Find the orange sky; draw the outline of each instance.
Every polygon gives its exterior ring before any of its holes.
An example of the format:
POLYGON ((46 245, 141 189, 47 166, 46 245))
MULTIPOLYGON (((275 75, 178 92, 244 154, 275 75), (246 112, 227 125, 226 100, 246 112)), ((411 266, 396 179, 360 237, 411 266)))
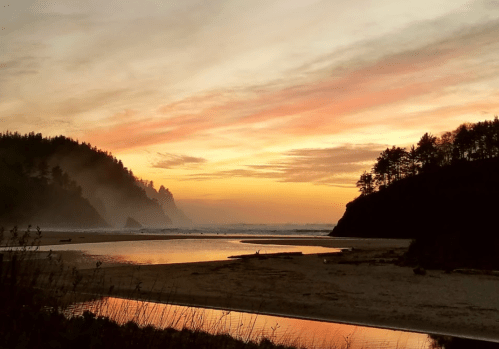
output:
POLYGON ((499 2, 495 1, 345 1, 293 0, 215 1, 187 0, 178 3, 154 1, 131 2, 86 0, 82 1, 0 0, 0 131, 41 132, 46 136, 65 135, 110 151, 139 176, 170 188, 179 206, 198 223, 335 223, 343 214, 346 203, 358 195, 355 183, 362 172, 369 169, 380 151, 391 145, 406 146, 417 142, 424 132, 438 133, 456 128, 459 124, 492 118, 499 113, 499 2))

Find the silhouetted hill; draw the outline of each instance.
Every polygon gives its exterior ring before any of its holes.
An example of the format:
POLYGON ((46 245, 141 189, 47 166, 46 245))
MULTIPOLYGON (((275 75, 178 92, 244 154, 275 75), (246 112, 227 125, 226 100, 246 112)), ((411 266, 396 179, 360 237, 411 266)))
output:
POLYGON ((459 267, 476 267, 499 268, 499 235, 497 229, 499 206, 499 159, 494 158, 445 166, 431 173, 426 173, 402 179, 385 188, 366 196, 360 196, 348 204, 344 215, 329 235, 336 236, 380 238, 410 238, 415 239, 408 256, 426 267, 454 268, 459 267))
POLYGON ((18 224, 30 223, 38 224, 36 220, 53 225, 64 225, 93 226, 106 224, 102 218, 97 219, 95 215, 104 217, 107 222, 117 227, 124 227, 127 218, 131 217, 145 225, 152 226, 164 226, 172 222, 165 214, 158 202, 148 197, 144 189, 140 187, 137 178, 118 160, 109 153, 65 137, 43 138, 41 134, 21 135, 17 133, 0 134, 0 170, 2 174, 0 181, 0 196, 6 209, 1 212, 0 222, 18 224))
POLYGON ((47 166, 41 162, 35 165, 21 153, 17 153, 17 148, 12 146, 11 142, 6 142, 6 138, 0 137, 0 226, 37 224, 46 226, 89 227, 109 226, 106 222, 81 194, 82 189, 69 176, 58 167, 54 167, 50 175, 47 166))
POLYGON ((499 207, 499 160, 495 158, 470 162, 464 162, 443 167, 437 171, 403 179, 379 191, 366 196, 360 196, 348 204, 344 215, 333 230, 330 236, 384 237, 403 238, 415 238, 422 235, 440 234, 445 231, 454 234, 483 234, 476 229, 495 229, 497 220, 497 214, 499 207))
POLYGON ((398 147, 388 148, 380 154, 370 172, 365 171, 356 184, 362 195, 346 205, 346 212, 329 236, 388 238, 415 238, 406 256, 406 263, 417 263, 426 267, 450 268, 461 267, 499 268, 499 235, 497 229, 497 213, 499 209, 499 120, 497 115, 493 120, 460 125, 455 131, 443 133, 439 138, 427 133, 422 136, 419 142, 408 150, 398 147))

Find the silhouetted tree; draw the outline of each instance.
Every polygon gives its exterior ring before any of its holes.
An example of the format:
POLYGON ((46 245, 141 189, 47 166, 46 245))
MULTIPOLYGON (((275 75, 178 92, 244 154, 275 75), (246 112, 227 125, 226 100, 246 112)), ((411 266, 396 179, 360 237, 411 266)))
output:
POLYGON ((402 148, 393 146, 392 149, 388 148, 380 154, 373 168, 374 179, 378 187, 382 188, 389 185, 395 181, 402 179, 406 174, 408 170, 408 153, 402 148))
MULTIPOLYGON (((382 189, 403 178, 415 176, 419 174, 434 171, 443 166, 447 166, 457 162, 480 160, 499 157, 499 119, 496 115, 494 120, 479 122, 474 124, 466 123, 461 125, 454 131, 444 133, 438 138, 426 132, 417 143, 417 147, 411 146, 410 151, 394 146, 383 151, 376 160, 371 173, 374 183, 372 192, 378 189, 382 189)), ((363 177, 356 183, 363 195, 367 195, 363 184, 367 178, 363 177)))
POLYGON ((473 141, 471 137, 470 126, 469 124, 462 124, 453 132, 454 138, 453 159, 454 161, 465 160, 471 160, 472 158, 473 141))
POLYGON ((364 171, 356 185, 364 196, 367 195, 371 194, 375 189, 375 182, 372 173, 367 173, 369 172, 364 171))
POLYGON ((407 154, 407 166, 406 175, 407 177, 416 176, 419 172, 421 168, 418 155, 416 148, 412 144, 411 148, 407 154))
POLYGON ((377 161, 373 167, 373 172, 376 184, 378 188, 382 189, 387 186, 391 183, 390 170, 389 156, 388 155, 389 149, 384 150, 377 159, 377 161))
POLYGON ((417 144, 416 152, 417 152, 421 166, 421 171, 426 172, 430 171, 434 169, 439 166, 437 146, 436 142, 437 138, 429 133, 425 133, 417 144))
POLYGON ((63 172, 60 166, 58 165, 54 167, 53 166, 51 173, 53 182, 58 185, 62 187, 63 187, 63 172))
POLYGON ((48 166, 46 161, 45 160, 41 160, 38 164, 38 177, 41 181, 45 183, 47 181, 48 171, 48 166))
POLYGON ((438 157, 440 160, 440 165, 447 165, 451 164, 452 160, 453 149, 454 135, 450 132, 446 132, 439 138, 437 138, 436 142, 437 150, 439 154, 438 157))
POLYGON ((390 174, 394 181, 399 180, 406 176, 407 170, 407 159, 408 155, 404 148, 397 147, 393 146, 392 148, 388 150, 389 168, 390 174))

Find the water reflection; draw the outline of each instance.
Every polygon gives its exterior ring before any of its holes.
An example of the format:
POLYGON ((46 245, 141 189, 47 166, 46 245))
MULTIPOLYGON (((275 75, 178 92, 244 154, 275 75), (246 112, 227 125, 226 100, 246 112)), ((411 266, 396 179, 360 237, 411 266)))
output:
POLYGON ((389 349, 393 348, 406 349, 433 348, 428 335, 422 334, 324 322, 288 318, 231 311, 189 307, 107 297, 100 300, 78 304, 71 307, 66 314, 73 315, 80 315, 86 310, 90 310, 100 316, 106 316, 122 324, 133 321, 143 326, 152 325, 161 328, 171 327, 179 330, 183 329, 200 330, 215 334, 228 334, 238 339, 246 341, 253 340, 258 342, 262 338, 268 338, 276 343, 300 346, 311 348, 389 349))
POLYGON ((147 265, 155 264, 186 263, 224 260, 233 255, 250 254, 260 251, 260 253, 293 252, 301 252, 305 254, 339 252, 339 249, 314 246, 307 246, 244 244, 237 240, 229 239, 218 239, 214 240, 200 239, 186 239, 184 240, 159 240, 92 243, 69 245, 41 246, 41 250, 65 251, 70 250, 82 251, 86 255, 92 259, 96 259, 110 263, 129 263, 147 265))
POLYGON ((471 339, 446 336, 436 335, 429 335, 432 341, 430 349, 467 349, 471 348, 476 349, 499 349, 499 343, 491 342, 480 341, 471 339))

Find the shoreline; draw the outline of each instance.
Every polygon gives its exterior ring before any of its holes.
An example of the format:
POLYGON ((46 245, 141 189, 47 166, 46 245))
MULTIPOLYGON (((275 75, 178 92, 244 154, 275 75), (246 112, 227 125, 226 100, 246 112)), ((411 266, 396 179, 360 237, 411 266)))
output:
MULTIPOLYGON (((496 330, 499 323, 499 300, 495 293, 499 286, 499 277, 490 275, 470 275, 429 270, 426 276, 415 275, 410 267, 395 266, 396 260, 407 250, 410 240, 370 239, 337 239, 325 237, 268 237, 188 235, 108 234, 89 234, 83 239, 78 238, 85 233, 57 233, 48 233, 45 243, 70 235, 78 239, 70 244, 79 243, 146 240, 228 238, 240 239, 247 243, 310 245, 330 247, 353 247, 353 251, 332 256, 320 257, 312 255, 240 259, 209 262, 131 266, 127 265, 111 266, 104 268, 106 278, 113 280, 116 292, 108 296, 120 297, 131 293, 135 284, 130 280, 140 280, 142 289, 141 300, 154 301, 161 292, 168 299, 164 303, 206 308, 213 308, 340 323, 421 333, 447 335, 488 341, 499 342, 499 335, 496 330)), ((92 270, 83 271, 90 274, 92 270)))
MULTIPOLYGON (((164 240, 183 239, 242 239, 251 238, 249 235, 219 235, 197 234, 150 234, 132 231, 129 233, 117 233, 95 232, 72 232, 50 231, 42 231, 42 237, 40 242, 40 246, 60 245, 70 245, 88 243, 113 242, 130 241, 164 240), (66 240, 71 239, 71 241, 66 240)), ((258 238, 267 238, 264 236, 258 236, 258 238)))
POLYGON ((301 314, 277 312, 262 310, 257 310, 249 308, 229 306, 211 305, 206 303, 190 302, 170 300, 165 301, 150 299, 146 297, 131 298, 121 297, 118 295, 105 295, 93 294, 99 297, 113 297, 136 301, 141 301, 166 305, 171 305, 182 306, 190 308, 221 310, 231 311, 256 315, 264 315, 303 320, 331 323, 343 325, 348 325, 371 328, 423 334, 428 335, 447 336, 488 342, 499 343, 499 337, 494 337, 470 333, 464 333, 458 330, 430 330, 416 326, 401 326, 389 325, 365 321, 360 321, 350 320, 343 318, 325 317, 309 316, 301 314))
POLYGON ((241 239, 241 243, 256 244, 291 245, 296 246, 319 246, 333 248, 347 247, 360 248, 371 248, 390 247, 406 247, 409 240, 405 239, 377 239, 355 238, 338 238, 326 236, 291 236, 235 234, 228 235, 202 234, 149 234, 138 231, 130 231, 130 233, 85 232, 42 231, 42 237, 40 242, 40 246, 58 245, 69 245, 89 243, 133 241, 164 240, 183 239, 241 239))
POLYGON ((381 326, 373 323, 363 322, 356 322, 330 318, 320 318, 308 316, 282 313, 276 313, 260 311, 261 312, 255 312, 251 310, 243 308, 232 308, 222 307, 176 302, 164 302, 151 300, 147 300, 138 298, 133 300, 169 305, 169 304, 173 305, 196 308, 232 311, 249 314, 260 315, 264 315, 295 319, 331 323, 343 325, 348 325, 371 328, 389 330, 414 333, 429 335, 448 336, 452 337, 497 343, 499 343, 499 338, 493 338, 470 335, 463 335, 462 333, 454 332, 431 332, 415 328, 390 326, 381 326))

